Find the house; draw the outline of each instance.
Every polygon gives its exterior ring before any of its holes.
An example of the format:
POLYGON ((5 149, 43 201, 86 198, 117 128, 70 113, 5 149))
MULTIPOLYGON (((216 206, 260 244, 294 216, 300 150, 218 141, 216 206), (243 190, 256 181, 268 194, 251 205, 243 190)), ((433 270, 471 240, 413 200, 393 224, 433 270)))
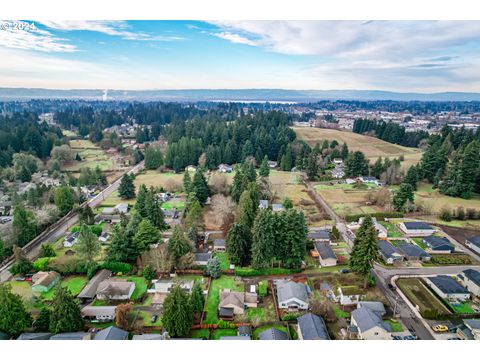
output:
POLYGON ((283 204, 272 204, 272 211, 275 212, 279 212, 284 210, 284 208, 283 204))
POLYGON ((345 180, 346 184, 352 185, 350 184, 355 184, 356 182, 356 180, 354 179, 348 178, 345 180))
POLYGON ((263 209, 263 210, 268 208, 269 203, 268 200, 259 200, 259 209, 263 209))
POLYGON ((206 252, 198 252, 196 253, 195 254, 195 259, 193 263, 194 265, 201 266, 206 266, 208 262, 212 257, 212 253, 206 252))
POLYGON ((214 241, 214 245, 213 247, 214 251, 219 252, 225 252, 226 250, 226 243, 225 239, 215 239, 214 241))
POLYGON ((239 336, 246 336, 251 337, 252 335, 252 327, 249 325, 242 325, 238 327, 237 334, 239 336))
POLYGON ((256 308, 258 305, 258 294, 255 292, 246 292, 245 295, 245 306, 248 308, 256 308))
POLYGON ((317 241, 316 243, 315 241, 315 249, 317 252, 319 256, 319 260, 321 267, 336 266, 337 264, 337 258, 332 248, 328 242, 317 241))
POLYGON ((273 327, 266 330, 265 330, 259 334, 259 340, 288 340, 288 337, 286 333, 277 329, 273 327))
POLYGON ((231 173, 233 171, 233 167, 229 165, 225 164, 220 164, 218 167, 218 171, 222 173, 231 173))
POLYGON ((412 236, 418 236, 422 237, 426 236, 433 235, 436 231, 432 226, 427 223, 419 221, 408 221, 404 222, 401 222, 399 225, 400 229, 407 235, 412 236))
POLYGON ((444 237, 434 236, 428 236, 423 238, 423 242, 427 247, 428 251, 431 253, 442 253, 442 254, 454 252, 455 248, 448 239, 444 237))
POLYGON ((330 340, 327 328, 323 319, 319 316, 311 313, 308 313, 301 316, 297 319, 298 334, 299 340, 330 340))
POLYGON ((190 172, 194 172, 196 171, 196 167, 192 165, 188 165, 185 169, 185 171, 190 172))
POLYGON ((32 291, 37 292, 47 292, 57 284, 60 280, 60 274, 54 271, 47 272, 38 272, 32 276, 32 291))
POLYGON ((351 312, 351 326, 356 327, 358 336, 359 339, 368 340, 388 340, 392 338, 389 333, 386 325, 383 321, 381 316, 379 313, 372 310, 366 306, 362 306, 351 312))
POLYGON ((68 333, 62 333, 56 334, 50 337, 50 340, 91 340, 92 338, 92 334, 88 332, 70 332, 68 333))
POLYGON ((379 180, 376 178, 372 176, 360 176, 358 179, 363 183, 369 183, 374 184, 378 186, 379 184, 379 180))
POLYGON ((357 309, 359 309, 362 307, 366 307, 368 308, 372 311, 380 315, 380 316, 384 316, 386 314, 386 310, 384 305, 382 302, 376 301, 359 301, 357 305, 357 309))
MULTIPOLYGON (((372 221, 375 228, 376 229, 378 238, 382 240, 386 240, 388 237, 388 232, 386 228, 381 224, 379 223, 375 217, 372 217, 372 221)), ((358 223, 360 226, 363 222, 365 218, 364 217, 360 217, 358 223)))
POLYGON ((335 165, 339 165, 343 164, 343 159, 339 158, 335 158, 334 157, 333 162, 335 165))
POLYGON ((451 301, 465 301, 470 299, 470 292, 463 286, 451 277, 444 275, 439 275, 432 277, 426 277, 425 280, 432 290, 439 296, 444 299, 451 301))
POLYGON ((115 205, 114 209, 117 214, 127 214, 128 212, 128 204, 126 203, 120 203, 116 205, 115 205))
POLYGON ((54 334, 50 333, 21 333, 17 339, 18 340, 49 340, 52 336, 54 334))
POLYGON ((457 328, 457 333, 461 339, 468 340, 480 340, 480 319, 464 319, 462 325, 457 328))
POLYGON ((345 177, 345 171, 343 166, 336 166, 331 172, 332 177, 336 179, 340 179, 344 177, 345 177))
POLYGON ((77 296, 81 301, 91 301, 95 298, 97 291, 98 285, 103 281, 111 277, 112 273, 110 270, 102 269, 97 272, 77 296))
POLYGON ((99 241, 104 242, 108 241, 108 240, 110 236, 110 234, 108 232, 104 231, 103 230, 99 237, 99 241))
POLYGON ((189 294, 191 293, 193 286, 194 282, 193 280, 189 281, 184 281, 176 282, 169 280, 153 280, 152 283, 153 284, 151 288, 147 290, 148 293, 152 293, 153 295, 152 301, 152 305, 162 306, 167 296, 171 291, 171 290, 176 283, 184 290, 189 294))
POLYGON ((114 326, 110 326, 110 327, 104 329, 97 332, 94 337, 93 340, 128 340, 129 333, 128 332, 114 326))
POLYGON ((462 273, 458 275, 458 279, 459 279, 461 284, 466 288, 474 295, 478 297, 480 297, 480 272, 476 270, 472 269, 467 269, 462 272, 462 273))
POLYGON ((81 313, 84 318, 88 320, 92 320, 101 322, 105 322, 114 321, 116 313, 116 306, 92 306, 88 305, 81 309, 81 313))
POLYGON ((120 300, 128 300, 132 295, 135 289, 135 283, 118 279, 110 278, 99 283, 97 290, 96 295, 99 300, 115 301, 120 300))
POLYGON ((480 254, 480 235, 476 235, 465 240, 465 245, 476 252, 480 254))
POLYGON ((66 247, 73 247, 76 243, 78 241, 79 231, 72 233, 69 235, 65 236, 63 243, 63 246, 66 247))
POLYGON ((293 310, 307 310, 309 305, 308 300, 310 290, 307 285, 302 283, 285 280, 279 280, 276 282, 277 296, 278 306, 280 309, 293 310))
POLYGON ((417 245, 404 242, 406 243, 404 244, 397 245, 397 248, 400 252, 405 258, 406 260, 411 261, 418 261, 418 260, 427 262, 431 260, 431 255, 427 253, 427 252, 417 245))
POLYGON ((231 291, 228 289, 224 289, 220 294, 220 300, 218 309, 231 309, 234 315, 239 315, 244 314, 245 306, 245 294, 242 292, 237 292, 231 291))
POLYGON ((331 233, 329 230, 325 229, 320 229, 322 230, 317 230, 308 234, 307 236, 308 238, 309 239, 313 241, 321 241, 330 242, 331 238, 331 233))
POLYGON ((393 264, 398 263, 403 261, 403 256, 390 242, 383 240, 379 240, 381 241, 378 241, 379 252, 382 258, 385 262, 387 264, 393 264))
POLYGON ((272 168, 273 169, 277 167, 278 165, 279 164, 275 161, 268 161, 267 163, 269 168, 272 168))

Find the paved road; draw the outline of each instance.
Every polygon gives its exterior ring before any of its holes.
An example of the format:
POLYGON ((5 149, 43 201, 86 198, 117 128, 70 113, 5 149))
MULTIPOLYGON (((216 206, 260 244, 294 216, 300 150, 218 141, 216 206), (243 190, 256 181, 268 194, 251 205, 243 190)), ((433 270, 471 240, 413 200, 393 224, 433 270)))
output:
POLYGON ((480 266, 471 266, 473 265, 465 266, 445 266, 433 267, 411 268, 385 268, 379 265, 375 265, 375 270, 384 278, 388 278, 389 280, 392 276, 399 275, 414 275, 418 276, 431 275, 448 275, 457 274, 467 269, 475 269, 480 271, 480 266))
MULTIPOLYGON (((38 256, 41 243, 50 243, 54 242, 68 230, 72 226, 80 220, 76 214, 71 214, 61 219, 47 230, 38 236, 23 248, 26 256, 31 259, 33 259, 38 256)), ((115 191, 117 190, 122 179, 120 178, 117 180, 102 191, 96 196, 87 202, 89 206, 93 208, 98 206, 102 201, 115 191)), ((9 263, 3 265, 0 269, 0 282, 8 281, 12 275, 9 270, 14 261, 10 261, 9 263)), ((143 161, 138 164, 126 172, 129 174, 136 174, 145 166, 143 161)))

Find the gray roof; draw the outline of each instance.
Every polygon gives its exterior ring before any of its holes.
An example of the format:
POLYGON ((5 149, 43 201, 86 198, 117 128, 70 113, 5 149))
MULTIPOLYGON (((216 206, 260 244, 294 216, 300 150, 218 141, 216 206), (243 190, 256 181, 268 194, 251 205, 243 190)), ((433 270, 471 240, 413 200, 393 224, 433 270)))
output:
POLYGON ((379 240, 381 241, 378 241, 379 250, 384 257, 389 258, 396 254, 400 255, 399 251, 389 242, 384 240, 379 240))
POLYGON ((215 240, 214 241, 214 246, 221 246, 225 247, 226 244, 225 239, 217 239, 215 240))
POLYGON ((67 333, 61 333, 54 335, 49 339, 51 340, 83 340, 86 336, 90 335, 89 333, 85 332, 71 332, 67 333))
POLYGON ((470 329, 475 330, 480 330, 480 319, 464 319, 463 321, 466 326, 470 329))
POLYGON ((304 340, 330 340, 329 334, 324 321, 320 316, 315 315, 311 313, 308 313, 301 316, 297 319, 298 325, 301 332, 304 340))
POLYGON ((453 251, 454 247, 447 238, 443 237, 433 236, 428 236, 423 239, 423 240, 432 250, 436 249, 441 250, 447 250, 449 249, 453 251))
POLYGON ((376 326, 381 326, 379 327, 385 328, 380 314, 371 310, 370 308, 366 307, 361 307, 351 312, 351 318, 354 319, 360 331, 363 332, 367 331, 376 326))
POLYGON ((332 248, 329 243, 325 242, 315 242, 315 247, 317 251, 322 259, 337 259, 337 258, 332 248))
POLYGON ((480 286, 480 272, 476 270, 472 269, 468 269, 464 271, 463 272, 464 276, 467 277, 467 278, 478 286, 480 286))
POLYGON ((101 330, 95 334, 94 339, 95 340, 127 340, 128 338, 129 333, 128 332, 118 328, 114 326, 111 326, 102 330, 101 330))
POLYGON ((329 230, 318 230, 308 234, 308 238, 313 239, 321 239, 330 240, 330 236, 331 234, 329 230))
POLYGON ((278 280, 277 283, 277 295, 279 302, 287 301, 293 298, 296 298, 302 301, 307 302, 308 298, 308 292, 306 284, 291 281, 283 280, 278 280))
POLYGON ((366 307, 375 312, 381 314, 379 315, 384 315, 386 312, 385 307, 383 303, 378 301, 359 301, 357 305, 358 308, 365 307, 366 307))
POLYGON ((431 227, 428 223, 417 221, 411 221, 409 222, 404 222, 404 225, 407 230, 433 230, 432 225, 431 227))
POLYGON ((480 235, 475 235, 477 236, 473 236, 467 239, 468 241, 476 246, 480 247, 480 235))
POLYGON ((439 289, 445 294, 469 294, 469 291, 459 283, 451 277, 446 275, 439 275, 434 277, 430 277, 429 280, 439 289))
POLYGON ((409 257, 417 257, 421 258, 426 257, 430 257, 430 255, 417 245, 413 244, 405 243, 406 244, 401 244, 396 247, 406 256, 409 257))
POLYGON ((288 337, 286 333, 277 329, 272 327, 264 331, 259 334, 259 340, 288 340, 288 337))
POLYGON ((238 327, 238 334, 241 336, 250 336, 252 333, 252 327, 248 325, 243 325, 238 327))
POLYGON ((140 335, 133 335, 132 340, 165 340, 165 335, 163 334, 144 334, 140 335))
POLYGON ((107 279, 111 277, 112 273, 112 272, 108 270, 103 269, 99 271, 95 274, 95 275, 87 284, 79 294, 77 297, 79 298, 92 299, 95 297, 97 290, 98 286, 102 281, 107 279))
POLYGON ((23 333, 16 339, 19 340, 47 340, 51 338, 53 334, 51 333, 23 333))
POLYGON ((219 340, 251 340, 250 336, 223 336, 219 338, 221 339, 219 340))
POLYGON ((204 252, 202 253, 195 253, 195 261, 200 261, 202 262, 210 260, 212 258, 212 254, 210 253, 204 252))

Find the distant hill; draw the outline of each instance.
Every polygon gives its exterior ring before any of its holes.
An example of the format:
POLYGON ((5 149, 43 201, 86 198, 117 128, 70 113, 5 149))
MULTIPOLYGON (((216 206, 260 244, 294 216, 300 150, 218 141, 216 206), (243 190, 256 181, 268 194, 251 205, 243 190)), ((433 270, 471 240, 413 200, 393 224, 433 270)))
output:
MULTIPOLYGON (((176 101, 237 101, 252 102, 259 101, 282 102, 305 102, 323 100, 382 100, 405 101, 480 101, 480 93, 454 92, 428 93, 404 93, 374 90, 297 90, 275 89, 221 89, 167 90, 139 90, 135 91, 125 90, 109 90, 105 98, 112 100, 153 100, 176 101)), ((102 100, 105 89, 79 89, 67 90, 32 88, 0 88, 0 100, 21 100, 49 98, 102 100)))

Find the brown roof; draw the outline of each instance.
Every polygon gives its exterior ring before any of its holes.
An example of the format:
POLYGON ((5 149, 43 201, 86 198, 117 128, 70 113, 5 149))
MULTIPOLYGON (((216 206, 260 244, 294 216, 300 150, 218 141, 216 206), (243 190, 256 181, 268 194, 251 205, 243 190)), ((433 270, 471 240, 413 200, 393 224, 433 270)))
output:
POLYGON ((244 308, 245 298, 245 294, 242 292, 232 292, 228 290, 224 290, 220 295, 220 299, 219 308, 228 308, 234 306, 238 307, 242 309, 244 308))
POLYGON ((107 296, 118 296, 125 295, 129 294, 132 286, 135 286, 135 283, 127 281, 123 281, 120 279, 108 279, 101 282, 98 286, 97 290, 97 294, 101 294, 107 296))
POLYGON ((108 270, 102 269, 96 273, 94 277, 90 280, 77 297, 79 298, 83 298, 92 299, 95 297, 97 290, 99 284, 103 281, 109 278, 112 274, 112 272, 108 270))
POLYGON ((43 272, 35 274, 34 277, 36 280, 33 285, 40 285, 48 287, 51 283, 60 277, 58 273, 54 271, 49 271, 51 272, 43 272))

